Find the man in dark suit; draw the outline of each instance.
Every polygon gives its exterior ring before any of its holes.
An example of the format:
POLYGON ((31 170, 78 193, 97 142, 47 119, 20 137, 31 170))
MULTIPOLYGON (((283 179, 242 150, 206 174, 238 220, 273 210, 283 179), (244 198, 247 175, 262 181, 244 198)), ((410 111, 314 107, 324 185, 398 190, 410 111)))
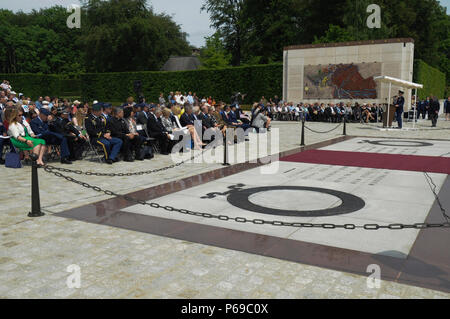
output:
POLYGON ((147 125, 149 116, 149 105, 145 103, 142 103, 141 105, 140 103, 141 111, 136 114, 136 124, 141 125, 147 125))
POLYGON ((107 130, 111 132, 111 136, 122 140, 122 152, 124 161, 129 162, 134 162, 133 153, 134 150, 136 160, 143 160, 140 150, 142 144, 142 140, 139 137, 138 133, 134 134, 130 132, 127 124, 124 119, 124 113, 123 109, 119 108, 114 108, 111 114, 111 118, 107 121, 107 130))
POLYGON ((152 108, 150 112, 148 121, 147 126, 149 136, 158 140, 161 148, 161 155, 168 155, 170 154, 168 149, 169 147, 170 138, 168 133, 162 124, 160 118, 162 113, 160 109, 152 108))
POLYGON ((242 128, 244 131, 251 127, 249 126, 251 125, 245 124, 243 123, 238 120, 235 114, 231 109, 231 107, 227 105, 225 108, 225 112, 222 115, 223 119, 227 124, 228 127, 242 128))
POLYGON ((193 110, 192 106, 186 106, 185 109, 185 113, 182 114, 180 118, 180 124, 184 127, 190 126, 194 126, 194 123, 195 119, 193 114, 193 110))
MULTIPOLYGON (((425 114, 423 115, 428 114, 428 119, 431 120, 431 111, 430 106, 431 102, 430 97, 429 98, 428 96, 424 102, 425 114)), ((425 119, 425 116, 422 118, 425 119)))
POLYGON ((418 120, 421 116, 421 114, 424 120, 426 115, 425 109, 425 106, 424 101, 420 101, 420 99, 417 103, 417 118, 418 120))
POLYGON ((432 123, 432 127, 436 127, 437 125, 438 117, 439 119, 440 105, 439 101, 434 95, 432 99, 430 102, 430 115, 432 123))
POLYGON ((38 116, 32 120, 30 124, 31 128, 38 138, 45 140, 47 145, 60 145, 61 149, 61 164, 73 164, 69 159, 70 153, 67 140, 63 135, 51 131, 48 122, 48 118, 51 113, 46 108, 42 108, 38 116))

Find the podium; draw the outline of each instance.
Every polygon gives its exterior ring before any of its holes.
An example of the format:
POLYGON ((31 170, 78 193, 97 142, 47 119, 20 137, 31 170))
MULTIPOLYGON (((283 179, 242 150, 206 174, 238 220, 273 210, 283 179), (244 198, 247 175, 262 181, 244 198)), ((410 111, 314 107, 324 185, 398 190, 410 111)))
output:
POLYGON ((383 108, 383 128, 385 128, 392 127, 392 123, 395 116, 396 111, 396 107, 394 105, 390 105, 389 110, 389 114, 387 114, 388 109, 387 105, 384 105, 383 108))

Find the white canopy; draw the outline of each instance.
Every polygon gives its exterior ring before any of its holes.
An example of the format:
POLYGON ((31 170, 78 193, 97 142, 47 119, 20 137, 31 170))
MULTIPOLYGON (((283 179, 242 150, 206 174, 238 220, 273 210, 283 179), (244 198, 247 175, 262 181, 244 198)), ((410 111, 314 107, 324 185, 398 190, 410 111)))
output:
MULTIPOLYGON (((388 101, 390 101, 391 97, 391 91, 392 85, 397 85, 395 86, 401 87, 405 89, 415 89, 415 101, 417 101, 417 89, 422 89, 423 85, 407 81, 400 79, 387 76, 378 76, 373 78, 375 79, 373 80, 382 82, 390 84, 389 85, 389 93, 388 101)), ((418 108, 414 107, 414 112, 413 129, 415 129, 415 126, 417 118, 417 109, 418 108)), ((390 110, 390 102, 388 102, 387 113, 389 118, 390 110)))
POLYGON ((390 83, 394 85, 409 89, 422 89, 424 85, 402 80, 400 79, 387 76, 378 76, 373 78, 375 79, 373 80, 386 83, 390 83))

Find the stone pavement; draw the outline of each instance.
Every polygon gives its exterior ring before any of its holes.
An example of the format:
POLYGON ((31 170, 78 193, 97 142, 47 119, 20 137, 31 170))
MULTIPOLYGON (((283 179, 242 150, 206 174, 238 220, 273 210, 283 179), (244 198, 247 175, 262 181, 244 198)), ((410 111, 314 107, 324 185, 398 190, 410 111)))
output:
MULTIPOLYGON (((449 298, 450 294, 383 281, 380 289, 368 289, 366 283, 366 277, 208 246, 110 227, 91 224, 58 217, 53 214, 110 198, 57 178, 43 171, 39 171, 41 198, 41 204, 47 215, 37 219, 30 219, 26 215, 30 209, 30 167, 16 170, 1 167, 2 193, 0 204, 0 298, 449 298), (81 268, 81 289, 67 289, 66 281, 70 273, 66 271, 68 266, 75 264, 81 268)), ((221 164, 187 164, 170 170, 146 176, 116 178, 104 177, 71 176, 104 188, 124 194, 220 168, 221 164)), ((419 131, 380 131, 374 125, 348 124, 347 135, 360 136, 421 139, 450 139, 450 122, 440 121, 438 130, 432 130, 428 121, 419 122, 419 131)), ((120 163, 110 166, 94 163, 78 162, 69 168, 105 172, 130 172, 157 168, 172 165, 171 158, 158 155, 153 161, 120 163)), ((280 152, 300 147, 301 123, 274 122, 273 127, 280 130, 280 152)), ((306 141, 308 145, 340 136, 343 127, 324 135, 306 131, 306 141)), ((318 131, 328 131, 337 124, 307 123, 308 128, 318 131)))

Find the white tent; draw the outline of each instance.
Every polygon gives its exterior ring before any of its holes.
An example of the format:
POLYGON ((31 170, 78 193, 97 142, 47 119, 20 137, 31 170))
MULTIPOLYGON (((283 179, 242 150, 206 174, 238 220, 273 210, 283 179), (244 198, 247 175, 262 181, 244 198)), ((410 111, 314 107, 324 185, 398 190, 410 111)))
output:
MULTIPOLYGON (((407 89, 414 89, 415 91, 415 103, 417 103, 417 90, 423 88, 423 85, 412 82, 407 81, 400 79, 387 76, 378 76, 373 78, 375 79, 373 80, 378 81, 384 83, 388 83, 389 85, 389 90, 388 105, 387 114, 389 114, 390 110, 390 102, 392 85, 394 85, 407 89)), ((415 106, 414 111, 414 122, 413 126, 415 129, 415 125, 417 117, 417 106, 415 106)))

